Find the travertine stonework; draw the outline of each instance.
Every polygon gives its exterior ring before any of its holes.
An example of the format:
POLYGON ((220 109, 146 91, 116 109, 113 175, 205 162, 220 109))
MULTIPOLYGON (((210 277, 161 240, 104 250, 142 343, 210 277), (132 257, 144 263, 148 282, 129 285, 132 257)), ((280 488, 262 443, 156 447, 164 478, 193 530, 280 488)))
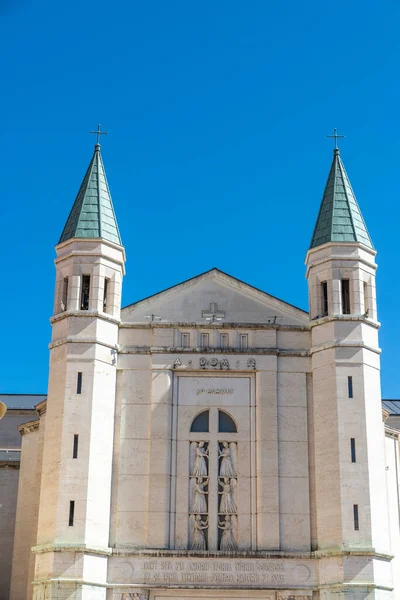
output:
MULTIPOLYGON (((311 248, 306 258, 310 314, 215 269, 121 310, 121 292, 125 258, 124 247, 105 238, 84 238, 64 236, 56 248, 56 281, 47 405, 39 407, 38 421, 22 429, 22 458, 10 600, 152 600, 249 599, 278 600, 399 598, 400 590, 399 479, 398 432, 384 423, 388 415, 381 407, 377 306, 375 296, 375 249, 359 242, 333 241, 311 248)), ((102 217, 101 197, 112 207, 103 170, 98 205, 99 230, 114 218, 111 209, 102 217)), ((88 196, 84 183, 70 220, 77 223, 82 196, 96 202, 95 170, 88 196)))

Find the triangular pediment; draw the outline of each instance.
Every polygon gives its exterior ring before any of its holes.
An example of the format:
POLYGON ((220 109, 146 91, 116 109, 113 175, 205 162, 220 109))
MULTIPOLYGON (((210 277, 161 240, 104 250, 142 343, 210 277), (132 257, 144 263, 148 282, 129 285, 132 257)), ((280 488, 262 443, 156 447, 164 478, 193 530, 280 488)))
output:
POLYGON ((309 321, 308 313, 237 279, 217 269, 213 269, 152 296, 128 306, 122 309, 122 321, 126 323, 146 323, 152 322, 179 323, 216 324, 229 323, 271 323, 275 321, 277 325, 307 325, 309 321))

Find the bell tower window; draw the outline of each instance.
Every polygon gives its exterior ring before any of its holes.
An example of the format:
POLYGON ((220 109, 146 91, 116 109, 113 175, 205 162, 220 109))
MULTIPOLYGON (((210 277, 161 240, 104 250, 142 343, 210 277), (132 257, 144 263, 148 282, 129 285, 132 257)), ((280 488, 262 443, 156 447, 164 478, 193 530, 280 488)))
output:
POLYGON ((350 309, 350 283, 349 279, 342 279, 341 284, 342 307, 342 314, 350 314, 351 310, 350 309))
POLYGON ((328 314, 328 286, 327 281, 323 281, 325 282, 321 282, 321 308, 322 308, 321 312, 321 316, 327 316, 328 314))
POLYGON ((369 305, 368 290, 368 286, 367 282, 364 282, 363 284, 364 304, 364 313, 365 317, 368 317, 369 315, 369 305))
POLYGON ((67 310, 68 302, 68 277, 65 277, 63 281, 62 297, 61 304, 61 309, 63 312, 67 310))
POLYGON ((107 278, 105 278, 104 281, 104 285, 103 304, 103 310, 104 312, 108 312, 109 296, 110 280, 107 278))
POLYGON ((82 280, 81 301, 81 310, 89 310, 90 292, 90 275, 82 275, 82 280))

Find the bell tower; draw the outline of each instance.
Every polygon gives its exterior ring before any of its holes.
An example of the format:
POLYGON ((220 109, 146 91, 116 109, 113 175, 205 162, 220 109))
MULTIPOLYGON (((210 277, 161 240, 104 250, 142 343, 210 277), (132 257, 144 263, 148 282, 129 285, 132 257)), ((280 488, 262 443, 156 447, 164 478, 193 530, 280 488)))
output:
POLYGON ((56 249, 56 286, 50 350, 50 367, 39 513, 37 546, 33 550, 36 554, 34 598, 54 598, 105 599, 109 531, 118 331, 120 320, 121 291, 125 257, 98 142, 56 249))
POLYGON ((385 473, 384 438, 381 403, 380 374, 380 355, 375 286, 376 254, 337 147, 335 147, 333 159, 309 249, 306 258, 311 332, 312 378, 312 392, 311 407, 314 425, 315 503, 313 550, 326 556, 326 587, 320 593, 326 597, 340 593, 345 597, 365 597, 361 586, 353 586, 351 590, 336 583, 347 579, 351 569, 373 568, 362 580, 376 586, 374 573, 387 566, 380 556, 390 553, 385 473))

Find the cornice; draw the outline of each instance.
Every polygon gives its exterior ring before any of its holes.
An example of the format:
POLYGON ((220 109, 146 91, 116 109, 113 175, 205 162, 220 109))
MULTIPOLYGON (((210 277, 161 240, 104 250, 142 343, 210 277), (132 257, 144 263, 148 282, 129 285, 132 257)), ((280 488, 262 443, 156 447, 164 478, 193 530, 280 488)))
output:
POLYGON ((108 547, 102 547, 92 546, 85 544, 74 544, 57 543, 51 544, 37 545, 31 548, 33 554, 39 554, 44 553, 67 552, 77 552, 100 555, 105 555, 110 556, 112 553, 112 548, 108 547))
POLYGON ((338 341, 328 342, 315 346, 311 347, 310 352, 310 356, 318 352, 334 348, 358 348, 365 349, 379 355, 381 354, 381 349, 374 347, 368 345, 361 341, 356 340, 352 341, 338 341))
POLYGON ((35 405, 35 408, 40 417, 41 417, 46 413, 47 407, 47 398, 35 405))
POLYGON ((14 461, 0 460, 0 470, 20 470, 20 462, 18 461, 14 461))
POLYGON ((50 350, 57 347, 61 346, 65 344, 73 343, 80 344, 86 344, 97 345, 101 346, 117 351, 119 346, 116 344, 109 344, 98 339, 94 337, 90 337, 82 339, 71 336, 67 336, 49 344, 48 346, 50 350))
POLYGON ((89 310, 85 311, 79 310, 69 310, 62 312, 58 313, 50 318, 50 323, 53 324, 64 319, 69 317, 78 318, 96 318, 113 323, 120 326, 121 321, 107 313, 101 312, 94 310, 89 310))
POLYGON ((120 346, 118 354, 145 354, 149 355, 166 354, 175 354, 227 355, 239 356, 241 355, 250 356, 255 355, 260 356, 264 355, 269 356, 271 355, 281 357, 309 357, 311 352, 307 349, 280 349, 275 347, 271 348, 249 348, 246 350, 230 348, 188 348, 164 346, 120 346))
POLYGON ((371 320, 363 315, 351 315, 336 314, 332 315, 329 315, 310 321, 310 329, 316 326, 332 322, 339 322, 337 321, 346 322, 361 322, 372 327, 372 328, 379 329, 381 325, 381 322, 371 320))
POLYGON ((385 426, 385 435, 388 435, 386 436, 391 437, 398 441, 399 441, 400 437, 400 430, 395 429, 386 425, 385 426))
POLYGON ((131 323, 127 322, 121 322, 120 327, 122 329, 149 329, 176 328, 217 330, 224 329, 257 329, 266 330, 289 331, 300 331, 309 332, 309 325, 280 324, 264 323, 227 322, 217 324, 216 326, 209 323, 187 322, 181 322, 153 322, 145 323, 135 322, 131 323))
POLYGON ((209 551, 173 550, 158 550, 137 548, 119 545, 121 546, 112 548, 112 555, 118 556, 119 555, 136 557, 158 557, 165 558, 169 557, 176 558, 182 557, 195 558, 216 558, 221 559, 222 557, 237 558, 257 558, 280 559, 311 559, 357 557, 365 556, 382 560, 391 561, 395 555, 376 552, 374 548, 359 548, 336 550, 300 551, 281 551, 277 550, 263 551, 241 551, 226 553, 219 551, 209 551))
POLYGON ((28 433, 34 432, 39 430, 40 422, 39 420, 34 420, 36 421, 31 421, 20 425, 19 424, 18 429, 21 435, 22 436, 28 433))

